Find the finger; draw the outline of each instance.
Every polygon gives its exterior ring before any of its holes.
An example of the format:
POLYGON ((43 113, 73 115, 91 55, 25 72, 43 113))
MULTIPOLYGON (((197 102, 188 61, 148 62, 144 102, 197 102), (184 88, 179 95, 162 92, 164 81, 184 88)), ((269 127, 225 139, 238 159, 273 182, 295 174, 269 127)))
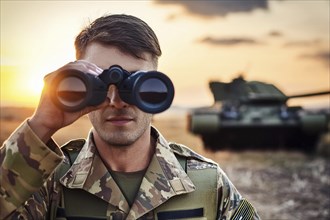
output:
POLYGON ((99 75, 99 74, 103 72, 103 69, 99 67, 95 64, 85 60, 78 60, 75 62, 79 63, 84 64, 88 70, 92 71, 97 74, 99 75))
POLYGON ((102 69, 96 65, 85 60, 75 60, 77 61, 67 63, 67 64, 52 72, 44 76, 44 82, 48 82, 50 84, 52 79, 60 72, 65 71, 63 70, 74 69, 85 73, 89 73, 94 75, 98 75, 102 73, 103 71, 103 69, 102 69))

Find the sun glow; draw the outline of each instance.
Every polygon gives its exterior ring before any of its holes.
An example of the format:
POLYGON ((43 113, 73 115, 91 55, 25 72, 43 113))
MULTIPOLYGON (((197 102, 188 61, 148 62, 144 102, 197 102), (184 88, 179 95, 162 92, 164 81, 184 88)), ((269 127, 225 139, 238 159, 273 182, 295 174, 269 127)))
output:
POLYGON ((33 107, 37 104, 44 84, 43 82, 43 78, 38 75, 34 74, 29 74, 22 72, 21 68, 14 66, 1 66, 1 105, 16 105, 29 106, 33 107))
POLYGON ((25 88, 27 92, 28 91, 31 95, 35 96, 39 96, 43 88, 44 84, 43 80, 39 78, 29 78, 25 84, 25 88))

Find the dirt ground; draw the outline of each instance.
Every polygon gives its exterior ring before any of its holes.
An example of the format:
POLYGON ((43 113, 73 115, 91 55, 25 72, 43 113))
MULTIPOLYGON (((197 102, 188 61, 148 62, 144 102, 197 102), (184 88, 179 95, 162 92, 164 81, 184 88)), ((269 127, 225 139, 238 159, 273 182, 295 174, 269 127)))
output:
MULTIPOLYGON (((187 132, 185 115, 181 113, 154 117, 153 123, 168 140, 181 143, 187 145, 195 151, 217 162, 227 174, 231 180, 243 196, 247 198, 257 209, 262 219, 286 220, 317 219, 326 220, 330 219, 330 167, 329 158, 318 155, 307 155, 300 152, 272 151, 255 151, 235 152, 223 151, 215 152, 205 151, 200 138, 187 132)), ((2 143, 19 124, 27 117, 32 114, 33 109, 13 108, 1 108, 1 122, 0 126, 1 132, 0 142, 2 143)), ((87 117, 83 117, 78 121, 71 125, 63 129, 53 137, 60 145, 73 138, 85 137, 90 129, 90 125, 87 117)))

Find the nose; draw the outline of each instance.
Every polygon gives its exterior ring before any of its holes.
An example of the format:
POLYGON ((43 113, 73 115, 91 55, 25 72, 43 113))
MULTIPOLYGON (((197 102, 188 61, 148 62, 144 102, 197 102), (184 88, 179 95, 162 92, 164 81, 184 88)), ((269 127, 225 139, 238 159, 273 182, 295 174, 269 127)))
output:
POLYGON ((110 106, 116 108, 120 109, 121 108, 125 108, 129 105, 120 98, 118 90, 116 86, 114 85, 110 85, 108 89, 108 93, 107 97, 108 97, 110 102, 109 103, 110 106))

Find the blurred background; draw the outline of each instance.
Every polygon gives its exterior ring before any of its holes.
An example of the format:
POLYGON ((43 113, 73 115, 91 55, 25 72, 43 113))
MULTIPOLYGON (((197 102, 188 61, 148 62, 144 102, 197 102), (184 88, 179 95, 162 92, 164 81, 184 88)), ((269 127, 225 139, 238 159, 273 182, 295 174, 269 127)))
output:
MULTIPOLYGON (((175 98, 171 109, 155 116, 154 124, 169 140, 182 143, 219 163, 242 194, 250 200, 258 209, 263 219, 330 219, 330 171, 329 158, 321 155, 308 155, 302 152, 270 151, 250 151, 234 152, 228 151, 212 152, 205 150, 200 137, 187 131, 187 111, 192 108, 212 105, 214 101, 208 86, 210 80, 229 82, 237 76, 243 76, 247 80, 258 80, 274 84, 288 95, 330 90, 330 44, 329 39, 330 2, 326 0, 230 0, 164 1, 160 0, 138 1, 1 1, 1 64, 0 87, 1 103, 1 144, 14 129, 32 113, 37 104, 43 84, 43 76, 52 71, 75 59, 73 41, 80 30, 96 18, 107 14, 122 13, 134 15, 146 21, 153 29, 159 38, 163 53, 159 63, 159 70, 170 76, 174 83, 176 90, 175 98)), ((86 136, 91 126, 86 116, 73 124, 63 129, 53 137, 60 145, 72 138, 86 136)), ((329 96, 293 99, 289 101, 289 105, 299 105, 311 108, 330 108, 329 96)))

